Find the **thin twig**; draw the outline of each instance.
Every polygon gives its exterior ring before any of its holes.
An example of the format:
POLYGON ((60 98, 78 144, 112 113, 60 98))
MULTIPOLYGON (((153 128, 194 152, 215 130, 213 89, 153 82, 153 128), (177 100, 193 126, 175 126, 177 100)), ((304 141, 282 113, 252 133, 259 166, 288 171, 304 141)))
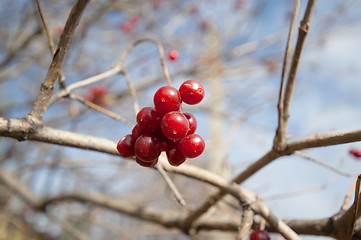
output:
POLYGON ((131 128, 133 128, 134 123, 133 125, 129 120, 117 114, 102 107, 87 100, 80 96, 72 94, 70 94, 69 97, 71 99, 76 100, 95 110, 108 116, 116 120, 118 120, 126 124, 131 128))
POLYGON ((299 156, 309 161, 327 168, 328 169, 340 175, 342 175, 348 177, 353 177, 357 176, 357 175, 349 173, 344 172, 332 166, 314 158, 309 156, 306 154, 300 151, 295 151, 294 153, 299 156))
POLYGON ((38 10, 39 14, 40 17, 46 34, 48 41, 49 47, 51 51, 52 55, 56 54, 55 53, 55 51, 54 42, 50 33, 44 17, 42 9, 40 2, 40 0, 36 0, 38 10))
POLYGON ((133 42, 123 53, 115 65, 121 65, 122 63, 125 59, 128 56, 135 46, 143 42, 149 42, 153 43, 157 46, 160 60, 162 69, 163 69, 163 73, 166 79, 169 86, 171 86, 171 79, 169 73, 168 68, 166 64, 165 58, 164 49, 162 45, 158 40, 150 38, 142 38, 133 42))
POLYGON ((287 124, 290 112, 291 97, 292 97, 295 84, 296 76, 301 55, 305 41, 307 35, 309 31, 310 20, 311 14, 315 4, 316 0, 309 0, 307 6, 303 19, 299 28, 299 32, 297 42, 288 76, 287 83, 284 95, 283 104, 283 129, 287 129, 287 124))
POLYGON ((277 150, 281 150, 285 148, 286 144, 286 129, 284 125, 284 104, 283 99, 285 83, 286 73, 288 69, 288 63, 291 43, 297 17, 300 3, 300 0, 295 0, 294 8, 290 26, 289 30, 287 43, 284 57, 281 78, 281 82, 279 94, 278 105, 278 126, 276 134, 274 141, 274 146, 277 150))
POLYGON ((178 202, 181 206, 185 206, 186 204, 185 200, 174 183, 170 178, 167 173, 164 169, 161 162, 157 162, 159 163, 155 166, 158 171, 161 175, 167 184, 173 194, 178 202))
POLYGON ((122 66, 115 66, 110 69, 109 70, 104 72, 88 78, 70 85, 66 88, 60 91, 53 95, 49 101, 49 106, 60 99, 68 95, 74 90, 78 88, 86 86, 97 82, 105 79, 111 76, 115 75, 119 73, 123 70, 122 66))
POLYGON ((140 110, 139 105, 137 98, 136 89, 126 69, 124 67, 122 71, 122 72, 127 83, 128 87, 130 91, 130 93, 133 99, 133 104, 135 113, 136 115, 139 111, 140 110))
POLYGON ((353 231, 355 223, 355 222, 357 219, 359 204, 360 185, 361 179, 361 174, 360 174, 357 179, 356 184, 355 191, 354 206, 354 214, 352 215, 351 224, 348 234, 349 232, 348 239, 351 240, 352 240, 353 231))

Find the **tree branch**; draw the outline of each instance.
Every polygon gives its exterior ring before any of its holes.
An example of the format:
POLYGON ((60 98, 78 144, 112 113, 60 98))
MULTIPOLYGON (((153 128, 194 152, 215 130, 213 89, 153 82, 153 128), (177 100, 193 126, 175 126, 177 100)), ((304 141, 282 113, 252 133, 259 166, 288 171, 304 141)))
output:
POLYGON ((63 33, 60 38, 58 46, 47 74, 43 83, 42 83, 40 91, 35 101, 32 109, 29 115, 34 118, 40 120, 47 108, 47 105, 53 90, 55 82, 59 75, 62 69, 62 67, 70 47, 71 42, 76 28, 83 12, 90 0, 78 0, 77 2, 71 11, 67 20, 63 33))

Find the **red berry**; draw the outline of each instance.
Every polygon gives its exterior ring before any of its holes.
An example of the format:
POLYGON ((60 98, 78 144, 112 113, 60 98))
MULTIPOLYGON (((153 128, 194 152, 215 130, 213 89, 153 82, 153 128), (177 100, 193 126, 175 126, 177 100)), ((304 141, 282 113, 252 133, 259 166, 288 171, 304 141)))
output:
POLYGON ((158 161, 158 159, 154 160, 156 161, 151 162, 147 162, 140 160, 142 159, 136 158, 136 162, 140 165, 144 167, 152 167, 156 165, 158 161))
POLYGON ((174 61, 176 61, 179 57, 179 52, 176 50, 170 50, 168 54, 168 56, 169 60, 174 61))
POLYGON ((196 119, 193 114, 188 113, 184 113, 184 114, 187 119, 189 123, 189 130, 187 134, 188 135, 195 133, 195 132, 197 128, 197 123, 196 119))
POLYGON ((160 129, 153 133, 153 135, 160 141, 161 145, 161 150, 164 151, 165 151, 168 144, 174 142, 174 141, 167 138, 163 133, 161 129, 160 129))
POLYGON ((250 236, 250 240, 270 240, 270 238, 267 232, 262 230, 255 230, 250 236))
POLYGON ((153 108, 149 107, 143 107, 138 113, 136 118, 137 120, 138 125, 140 129, 143 133, 150 133, 154 132, 160 128, 161 121, 161 117, 159 113, 153 108))
POLYGON ((60 25, 56 26, 56 27, 55 31, 58 36, 59 36, 63 33, 64 29, 64 25, 60 25))
POLYGON ((116 148, 121 156, 127 158, 133 157, 135 153, 134 150, 135 143, 137 139, 132 136, 134 135, 128 134, 119 141, 116 148))
POLYGON ((134 126, 132 130, 132 136, 136 139, 141 135, 142 135, 143 132, 141 130, 138 124, 134 126))
POLYGON ((194 80, 187 80, 189 81, 185 81, 180 87, 179 90, 181 97, 182 101, 188 104, 193 105, 199 103, 203 98, 205 94, 203 86, 198 82, 194 80))
POLYGON ((133 27, 132 23, 128 22, 125 22, 121 24, 121 30, 126 34, 132 33, 131 32, 133 27))
POLYGON ((85 98, 88 101, 101 106, 105 106, 108 104, 107 97, 108 89, 102 86, 93 86, 89 91, 85 98))
POLYGON ((141 19, 137 16, 132 16, 130 20, 130 23, 134 26, 138 24, 140 20, 141 19))
POLYGON ((188 158, 194 158, 198 156, 204 151, 205 147, 205 143, 203 139, 199 135, 195 134, 190 134, 181 140, 179 144, 179 150, 188 158))
POLYGON ((173 143, 168 145, 166 151, 166 153, 168 160, 169 163, 174 166, 178 166, 185 162, 186 158, 179 150, 178 148, 179 142, 175 142, 173 143))
POLYGON ((154 136, 150 134, 144 134, 139 137, 136 141, 134 147, 135 156, 141 160, 145 162, 154 162, 159 156, 161 152, 161 144, 159 140, 154 136))
POLYGON ((160 88, 159 88, 154 95, 153 101, 154 101, 155 108, 161 115, 165 115, 167 113, 171 111, 178 111, 180 108, 182 100, 181 101, 181 96, 178 90, 173 87, 169 86, 164 86, 160 88))
POLYGON ((161 127, 161 129, 164 135, 169 139, 176 141, 178 141, 184 138, 189 130, 189 123, 186 117, 181 113, 177 111, 173 111, 168 113, 162 118, 161 127))
POLYGON ((356 158, 361 158, 361 151, 355 149, 351 149, 350 148, 349 153, 355 157, 356 158))

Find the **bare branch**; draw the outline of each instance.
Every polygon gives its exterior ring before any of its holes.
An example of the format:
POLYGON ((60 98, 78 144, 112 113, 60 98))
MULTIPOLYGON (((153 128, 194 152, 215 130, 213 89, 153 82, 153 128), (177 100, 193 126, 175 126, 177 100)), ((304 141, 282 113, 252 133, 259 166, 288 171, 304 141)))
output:
POLYGON ((291 98, 293 94, 298 66, 306 37, 309 31, 310 19, 313 8, 316 1, 314 0, 309 0, 307 6, 303 19, 299 28, 299 32, 295 50, 293 57, 292 62, 289 73, 283 101, 284 112, 283 113, 283 125, 282 127, 284 130, 287 129, 287 122, 289 117, 290 111, 291 98))
POLYGON ((285 148, 287 140, 286 139, 286 128, 284 124, 284 103, 284 99, 283 99, 285 83, 286 74, 288 67, 288 61, 290 49, 290 47, 294 30, 295 23, 297 16, 299 8, 300 2, 300 0, 295 0, 294 8, 290 26, 289 30, 287 43, 284 57, 281 78, 281 82, 279 94, 278 107, 278 126, 276 134, 274 141, 274 148, 275 148, 279 151, 285 148))
POLYGON ((47 74, 44 81, 41 86, 40 92, 37 97, 35 101, 32 109, 29 115, 36 119, 40 120, 47 108, 47 105, 49 100, 56 81, 62 69, 63 64, 68 53, 73 36, 81 16, 85 8, 89 2, 89 0, 78 0, 77 2, 71 11, 68 18, 62 35, 61 36, 58 46, 47 74))

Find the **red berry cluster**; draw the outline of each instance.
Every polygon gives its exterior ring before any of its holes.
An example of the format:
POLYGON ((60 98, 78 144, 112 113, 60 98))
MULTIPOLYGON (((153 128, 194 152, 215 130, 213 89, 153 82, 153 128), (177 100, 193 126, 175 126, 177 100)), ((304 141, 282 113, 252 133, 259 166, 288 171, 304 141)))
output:
POLYGON ((137 124, 132 130, 132 134, 128 134, 118 142, 117 149, 120 155, 126 158, 135 157, 138 164, 145 167, 152 167, 158 162, 158 158, 162 151, 165 151, 170 164, 174 166, 178 166, 184 162, 187 158, 194 158, 200 155, 204 151, 205 143, 201 136, 195 133, 197 126, 196 118, 191 113, 180 113, 181 102, 192 105, 199 103, 204 98, 204 88, 199 82, 192 80, 188 80, 183 83, 178 90, 170 86, 164 86, 158 89, 154 95, 153 101, 155 107, 145 107, 140 110, 136 116, 137 124))

